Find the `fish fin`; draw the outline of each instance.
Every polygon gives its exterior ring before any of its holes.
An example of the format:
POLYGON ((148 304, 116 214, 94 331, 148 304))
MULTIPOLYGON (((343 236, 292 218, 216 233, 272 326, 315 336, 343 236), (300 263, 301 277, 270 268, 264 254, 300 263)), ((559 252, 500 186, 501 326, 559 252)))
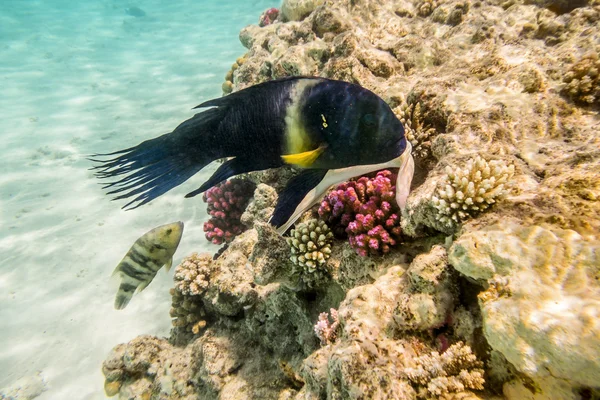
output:
POLYGON ((151 280, 143 281, 141 282, 138 287, 137 290, 138 293, 143 291, 152 281, 154 279, 149 279, 151 280))
POLYGON ((184 182, 215 159, 219 158, 218 143, 214 143, 208 133, 216 131, 225 111, 217 109, 209 109, 198 114, 181 124, 172 132, 143 142, 137 146, 111 153, 93 155, 90 160, 99 164, 92 168, 98 178, 102 179, 125 176, 118 180, 105 184, 104 188, 113 188, 107 194, 119 194, 113 200, 135 197, 122 208, 133 209, 149 202, 184 182), (108 159, 103 158, 117 155, 108 159))
POLYGON ((318 169, 310 169, 301 172, 290 180, 284 190, 279 196, 273 215, 270 220, 270 223, 277 228, 287 223, 296 210, 298 206, 317 185, 322 181, 323 177, 327 174, 328 170, 318 169))
POLYGON ((170 258, 165 265, 165 269, 167 273, 168 273, 170 269, 172 266, 173 262, 173 258, 170 258))
POLYGON ((305 80, 320 81, 326 80, 326 78, 315 77, 311 76, 291 76, 265 82, 252 86, 253 91, 249 92, 245 90, 236 91, 228 95, 206 101, 193 108, 194 109, 210 107, 227 107, 233 104, 237 104, 253 100, 257 96, 272 96, 272 88, 285 82, 291 82, 291 84, 297 81, 305 80))
POLYGON ((414 160, 411 152, 412 148, 411 143, 407 141, 407 147, 401 157, 401 164, 398 173, 396 183, 396 201, 401 210, 404 210, 410 190, 415 168, 414 160))
POLYGON ((246 159, 237 157, 223 163, 213 174, 212 176, 197 189, 185 195, 186 198, 193 197, 209 189, 215 185, 233 176, 248 172, 264 169, 262 166, 256 166, 246 159))
POLYGON ((310 167, 315 161, 323 152, 327 146, 321 145, 317 149, 303 152, 298 154, 282 155, 281 157, 285 163, 301 167, 306 168, 310 167))
POLYGON ((128 305, 136 290, 136 286, 126 282, 122 282, 120 285, 115 298, 114 307, 115 309, 120 310, 124 309, 128 305))

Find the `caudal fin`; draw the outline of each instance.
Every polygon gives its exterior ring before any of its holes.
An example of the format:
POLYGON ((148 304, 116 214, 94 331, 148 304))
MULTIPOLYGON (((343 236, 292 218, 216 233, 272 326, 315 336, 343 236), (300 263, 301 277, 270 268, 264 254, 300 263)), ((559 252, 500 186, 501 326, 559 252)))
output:
POLYGON ((219 143, 210 143, 211 132, 216 131, 216 124, 220 118, 220 112, 216 107, 198 114, 181 124, 172 132, 153 139, 147 140, 136 146, 115 152, 104 154, 94 154, 90 160, 99 164, 92 168, 99 179, 104 179, 123 176, 121 179, 104 184, 103 189, 111 189, 107 194, 116 195, 113 200, 135 197, 122 208, 134 209, 151 201, 177 186, 183 183, 219 156, 214 152, 219 143), (117 157, 105 159, 111 156, 117 157))

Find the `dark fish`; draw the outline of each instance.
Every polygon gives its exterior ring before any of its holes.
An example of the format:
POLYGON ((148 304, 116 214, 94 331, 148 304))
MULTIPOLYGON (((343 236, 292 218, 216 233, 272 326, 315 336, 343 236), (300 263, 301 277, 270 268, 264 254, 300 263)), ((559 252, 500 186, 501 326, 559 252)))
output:
POLYGON ((140 8, 135 6, 131 6, 133 7, 129 7, 125 8, 125 13, 131 16, 138 18, 146 16, 146 12, 140 8))
POLYGON ((279 198, 271 223, 283 232, 308 208, 317 202, 331 185, 359 175, 389 167, 401 167, 397 184, 397 198, 399 205, 403 208, 409 190, 414 168, 410 144, 405 137, 403 126, 385 102, 372 92, 360 86, 346 82, 314 77, 290 77, 256 85, 220 98, 206 101, 195 108, 211 107, 182 123, 172 132, 143 142, 136 146, 112 153, 94 155, 104 159, 91 159, 98 163, 96 175, 101 178, 124 177, 105 185, 117 199, 134 198, 123 207, 135 208, 145 204, 184 182, 214 160, 229 157, 206 182, 185 197, 192 197, 233 176, 247 172, 292 165, 304 170, 291 180, 279 198))
POLYGON ((141 291, 148 286, 161 268, 165 265, 167 272, 172 265, 172 259, 181 239, 183 231, 183 222, 176 222, 157 227, 139 237, 113 272, 113 276, 120 276, 121 282, 115 300, 114 307, 119 310, 126 307, 136 290, 141 291))

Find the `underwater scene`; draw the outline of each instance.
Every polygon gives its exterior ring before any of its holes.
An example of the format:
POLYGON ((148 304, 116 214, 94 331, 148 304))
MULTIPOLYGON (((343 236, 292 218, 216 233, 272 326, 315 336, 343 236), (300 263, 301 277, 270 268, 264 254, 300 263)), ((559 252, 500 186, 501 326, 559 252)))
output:
POLYGON ((436 399, 583 400, 600 398, 600 0, 345 0, 127 1, 3 0, 0 6, 0 340, 0 400, 51 399, 236 399, 378 399, 436 399))

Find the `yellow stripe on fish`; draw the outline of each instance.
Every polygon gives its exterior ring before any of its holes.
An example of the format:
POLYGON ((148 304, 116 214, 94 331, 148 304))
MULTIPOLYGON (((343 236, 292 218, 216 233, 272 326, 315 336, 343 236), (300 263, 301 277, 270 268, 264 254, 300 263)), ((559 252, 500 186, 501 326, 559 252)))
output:
POLYGON ((165 265, 167 272, 172 264, 172 259, 181 239, 183 231, 183 222, 177 222, 156 227, 138 238, 115 269, 113 275, 119 276, 121 280, 114 304, 115 309, 124 309, 127 305, 136 291, 141 291, 148 286, 161 268, 165 265))
POLYGON ((305 127, 303 116, 301 112, 305 102, 305 92, 319 82, 318 80, 299 80, 291 90, 290 95, 291 102, 286 111, 285 120, 285 155, 280 156, 286 163, 303 167, 307 167, 311 165, 322 152, 324 150, 316 147, 313 143, 305 127))

